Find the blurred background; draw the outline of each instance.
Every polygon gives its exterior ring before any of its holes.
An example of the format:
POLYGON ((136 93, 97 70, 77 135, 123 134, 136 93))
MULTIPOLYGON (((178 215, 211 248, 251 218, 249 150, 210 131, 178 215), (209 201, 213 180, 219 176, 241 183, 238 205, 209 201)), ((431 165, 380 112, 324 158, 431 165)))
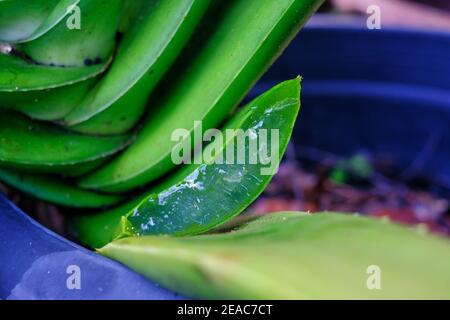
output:
POLYGON ((365 15, 369 6, 376 5, 380 7, 382 15, 382 21, 385 26, 398 26, 450 30, 450 1, 446 0, 328 0, 322 8, 322 12, 331 12, 337 15, 344 16, 352 16, 365 15))
POLYGON ((256 95, 287 76, 293 77, 300 73, 303 77, 302 110, 292 143, 280 171, 264 195, 250 210, 251 215, 274 211, 287 210, 354 212, 413 225, 421 230, 450 236, 450 4, 448 0, 329 0, 283 56, 256 88, 256 95), (378 18, 379 28, 369 28, 374 22, 378 18))

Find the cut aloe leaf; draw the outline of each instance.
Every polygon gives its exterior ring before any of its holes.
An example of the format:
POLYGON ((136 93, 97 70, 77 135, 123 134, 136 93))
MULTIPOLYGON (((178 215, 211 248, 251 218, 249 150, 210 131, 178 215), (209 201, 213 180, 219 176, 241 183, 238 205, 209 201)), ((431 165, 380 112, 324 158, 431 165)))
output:
POLYGON ((190 297, 209 299, 425 299, 449 299, 450 267, 450 244, 448 240, 429 235, 425 235, 391 223, 356 216, 336 214, 324 214, 308 215, 296 213, 276 213, 244 224, 230 233, 182 238, 160 237, 152 236, 122 239, 109 244, 98 252, 119 261, 166 287, 190 297))
POLYGON ((0 168, 0 180, 13 187, 44 201, 64 206, 79 208, 98 208, 111 206, 123 200, 123 196, 113 195, 104 195, 91 192, 76 187, 57 178, 46 175, 41 175, 16 172, 0 168))
POLYGON ((80 238, 83 242, 94 247, 103 245, 115 238, 132 235, 163 234, 185 235, 198 234, 227 221, 247 208, 263 191, 275 173, 289 141, 299 109, 300 95, 299 78, 280 84, 248 105, 229 122, 222 131, 224 138, 216 140, 205 148, 203 155, 203 162, 186 166, 152 190, 147 192, 147 196, 134 201, 132 207, 127 206, 105 213, 77 218, 75 225, 80 238), (110 227, 107 232, 99 226, 99 221, 110 226, 116 224, 115 228, 110 227), (265 161, 270 158, 271 162, 265 161))
POLYGON ((106 134, 106 133, 120 131, 115 126, 121 126, 120 118, 115 115, 124 113, 124 106, 130 114, 127 121, 138 118, 132 115, 140 115, 144 109, 148 96, 183 48, 209 5, 210 0, 190 0, 182 1, 176 0, 156 1, 150 1, 145 9, 132 27, 125 34, 113 64, 108 72, 98 85, 75 110, 65 118, 66 125, 73 126, 83 123, 81 131, 85 132, 106 134), (98 130, 96 125, 100 122, 107 123, 114 123, 114 125, 103 126, 98 130), (84 123, 97 115, 103 119, 94 119, 92 123, 84 123), (98 115, 105 110, 109 113, 105 115, 98 115), (131 90, 130 95, 125 95, 131 90))
POLYGON ((80 185, 89 188, 115 192, 129 190, 155 180, 174 168, 170 153, 177 143, 171 141, 171 134, 177 129, 186 129, 193 132, 195 121, 201 121, 205 130, 218 126, 225 117, 238 103, 264 71, 278 55, 322 1, 286 0, 265 0, 259 1, 237 0, 230 4, 222 19, 217 22, 217 28, 211 37, 203 45, 199 45, 201 49, 188 68, 168 92, 166 99, 158 105, 153 105, 153 110, 132 146, 103 168, 82 180, 80 185))
POLYGON ((2 115, 0 118, 0 166, 11 166, 17 168, 24 168, 55 172, 70 172, 71 167, 84 164, 105 158, 123 149, 130 140, 130 136, 125 135, 108 137, 94 137, 71 133, 54 125, 40 122, 33 121, 27 118, 11 112, 2 111, 2 115))
POLYGON ((0 2, 0 41, 7 42, 24 42, 33 40, 43 35, 65 18, 68 13, 68 8, 79 3, 79 0, 4 0, 0 2))
POLYGON ((33 91, 49 89, 70 85, 92 78, 101 73, 105 70, 109 62, 97 65, 81 67, 55 67, 39 65, 13 55, 0 54, 0 92, 18 92, 33 91))
POLYGON ((20 92, 0 92, 0 108, 18 111, 34 119, 50 121, 60 120, 70 112, 75 106, 79 104, 84 97, 95 82, 94 78, 85 81, 77 83, 71 86, 67 86, 58 88, 34 91, 20 92))
POLYGON ((39 64, 71 67, 97 64, 101 64, 109 60, 113 52, 116 41, 115 37, 120 19, 121 10, 123 5, 123 0, 111 0, 107 1, 89 0, 82 0, 78 5, 77 10, 73 14, 73 25, 68 21, 64 20, 44 35, 33 41, 27 42, 18 47, 18 49, 39 64), (75 16, 79 13, 79 17, 75 16))

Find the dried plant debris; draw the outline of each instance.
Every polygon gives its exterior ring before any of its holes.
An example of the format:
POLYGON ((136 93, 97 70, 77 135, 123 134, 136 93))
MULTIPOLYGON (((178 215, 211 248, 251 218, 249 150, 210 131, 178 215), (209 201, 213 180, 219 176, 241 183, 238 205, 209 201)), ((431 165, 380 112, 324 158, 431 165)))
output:
POLYGON ((392 172, 391 167, 384 162, 369 156, 360 154, 348 159, 337 159, 322 152, 323 159, 317 158, 313 164, 288 160, 283 163, 279 171, 261 199, 256 202, 249 212, 253 214, 262 214, 277 211, 297 211, 318 212, 325 211, 352 212, 391 220, 412 225, 417 225, 425 230, 450 236, 450 201, 432 191, 434 186, 432 182, 417 184, 417 179, 406 181, 397 180, 389 176, 388 172, 392 172))

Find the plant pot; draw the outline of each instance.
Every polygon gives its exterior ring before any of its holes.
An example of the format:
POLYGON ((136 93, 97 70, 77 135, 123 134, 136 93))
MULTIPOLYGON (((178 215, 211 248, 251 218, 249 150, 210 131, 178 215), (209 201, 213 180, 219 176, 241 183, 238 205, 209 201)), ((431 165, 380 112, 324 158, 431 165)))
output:
POLYGON ((302 93, 302 106, 298 124, 294 133, 293 141, 298 153, 302 147, 310 147, 342 156, 350 156, 360 152, 391 159, 399 176, 421 176, 427 178, 450 191, 450 34, 402 29, 369 30, 364 27, 366 22, 337 24, 331 29, 328 17, 313 20, 313 25, 302 32, 281 58, 258 84, 253 93, 257 95, 281 80, 301 74, 303 78, 302 93))
MULTIPOLYGON (((274 84, 301 74, 304 78, 302 93, 302 109, 299 123, 294 133, 294 145, 311 147, 345 156, 361 151, 390 156, 394 161, 399 171, 419 173, 450 187, 450 51, 450 35, 408 30, 394 30, 370 31, 357 25, 334 25, 327 22, 311 25, 303 31, 282 57, 254 89, 250 96, 255 96, 274 84)), ((179 299, 176 294, 169 292, 125 267, 85 249, 49 231, 12 205, 5 197, 0 196, 0 299, 179 299), (78 266, 81 273, 81 289, 74 288, 67 282, 74 271, 70 266, 78 266)))

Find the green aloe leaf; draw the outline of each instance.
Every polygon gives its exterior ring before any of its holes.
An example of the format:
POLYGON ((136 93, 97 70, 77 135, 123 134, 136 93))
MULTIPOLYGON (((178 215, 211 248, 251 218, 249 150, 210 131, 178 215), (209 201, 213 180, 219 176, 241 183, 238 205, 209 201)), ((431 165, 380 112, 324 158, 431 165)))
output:
POLYGON ((21 92, 42 90, 55 88, 74 84, 94 77, 104 71, 108 65, 109 61, 102 64, 80 67, 56 67, 39 65, 14 55, 9 55, 0 53, 0 92, 21 92))
POLYGON ((68 8, 79 3, 80 0, 2 0, 0 3, 0 41, 7 42, 24 42, 33 40, 43 35, 65 18, 68 13, 68 8))
POLYGON ((111 156, 105 156, 107 157, 100 158, 96 160, 85 163, 77 164, 73 166, 70 166, 69 170, 63 171, 61 167, 56 167, 53 171, 49 166, 42 168, 37 167, 36 171, 41 171, 48 173, 57 173, 64 177, 78 178, 91 172, 109 160, 111 156))
POLYGON ((130 140, 130 136, 125 135, 109 137, 98 137, 86 136, 69 132, 55 125, 34 121, 14 113, 10 112, 2 112, 0 119, 0 165, 12 167, 63 173, 72 171, 79 165, 86 165, 90 162, 103 159, 119 151, 125 147, 130 140))
MULTIPOLYGON (((141 119, 146 109, 149 96, 151 91, 145 76, 121 98, 110 107, 86 121, 74 126, 66 126, 63 119, 62 124, 63 125, 72 131, 94 135, 113 135, 125 133, 134 127, 141 119)), ((78 106, 83 100, 76 105, 78 106)))
POLYGON ((79 208, 98 208, 111 206, 123 200, 123 196, 113 195, 104 195, 84 190, 76 187, 72 184, 65 182, 60 179, 46 175, 42 175, 16 172, 0 168, 0 180, 9 185, 14 187, 39 199, 52 203, 64 206, 79 208))
POLYGON ((50 121, 60 120, 78 105, 87 93, 92 87, 96 79, 90 79, 72 85, 53 89, 19 92, 0 92, 0 108, 18 111, 34 119, 50 121))
POLYGON ((86 97, 82 103, 65 118, 65 122, 75 130, 87 133, 106 134, 112 134, 126 131, 137 122, 145 108, 149 95, 183 48, 209 5, 210 0, 187 0, 183 1, 175 0, 151 0, 133 25, 125 34, 111 68, 93 91, 86 97))
POLYGON ((124 33, 128 32, 129 29, 134 25, 136 21, 149 4, 149 0, 134 0, 132 1, 125 1, 119 26, 119 32, 124 33))
POLYGON ((109 244, 98 252, 119 261, 162 285, 188 296, 200 298, 235 299, 449 299, 450 267, 450 244, 448 240, 429 235, 425 235, 391 223, 354 216, 337 214, 324 214, 308 215, 296 213, 280 213, 260 218, 237 227, 230 233, 179 238, 151 236, 122 239, 109 244))
POLYGON ((82 180, 81 185, 88 188, 117 192, 130 190, 152 181, 170 171, 174 166, 170 156, 172 148, 176 145, 170 138, 174 130, 181 128, 193 131, 195 121, 202 121, 204 130, 217 126, 238 103, 265 70, 278 55, 307 19, 322 2, 314 0, 264 0, 258 1, 239 0, 231 2, 222 19, 217 22, 214 33, 201 48, 194 60, 189 62, 189 67, 175 83, 162 103, 153 106, 152 112, 148 118, 133 145, 103 168, 82 180))
POLYGON ((27 42, 19 46, 18 49, 39 64, 71 67, 95 64, 101 64, 109 60, 115 47, 117 30, 123 5, 123 0, 111 0, 107 1, 91 0, 81 0, 77 8, 79 11, 79 25, 69 28, 67 21, 63 20, 59 24, 42 36, 33 41, 27 42))
MULTIPOLYGON (((135 235, 160 234, 191 235, 206 231, 230 219, 240 213, 257 198, 267 185, 277 170, 279 162, 288 144, 300 106, 300 80, 296 79, 282 83, 253 101, 234 117, 222 130, 222 139, 216 139, 204 149, 202 163, 186 165, 172 176, 133 202, 115 210, 101 214, 77 217, 75 223, 76 231, 83 242, 94 247, 102 246, 116 237, 135 235), (263 163, 270 157, 271 163, 263 163), (264 131, 267 139, 261 138, 264 131), (266 147, 265 153, 260 152, 266 147), (109 226, 106 231, 104 226, 109 226)), ((190 150, 190 141, 186 149, 190 150)))

